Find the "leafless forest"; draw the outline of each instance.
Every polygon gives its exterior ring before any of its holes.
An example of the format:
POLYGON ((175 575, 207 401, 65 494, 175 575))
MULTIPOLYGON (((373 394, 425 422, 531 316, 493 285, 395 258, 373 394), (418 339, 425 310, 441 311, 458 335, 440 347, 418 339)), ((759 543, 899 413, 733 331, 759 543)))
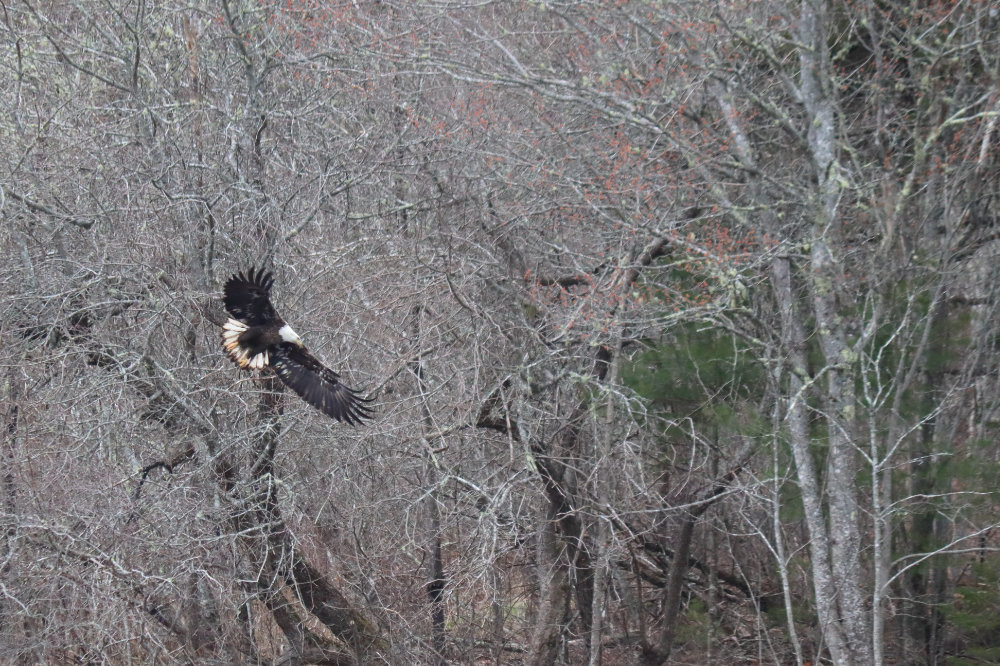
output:
POLYGON ((14 664, 792 664, 968 666, 1000 662, 1000 375, 1000 127, 1000 5, 994 0, 453 1, 291 0, 0 0, 0 426, 0 662, 14 664), (336 423, 286 390, 269 371, 239 372, 220 348, 221 284, 250 265, 275 271, 274 303, 318 357, 375 400, 375 419, 357 428, 336 423))

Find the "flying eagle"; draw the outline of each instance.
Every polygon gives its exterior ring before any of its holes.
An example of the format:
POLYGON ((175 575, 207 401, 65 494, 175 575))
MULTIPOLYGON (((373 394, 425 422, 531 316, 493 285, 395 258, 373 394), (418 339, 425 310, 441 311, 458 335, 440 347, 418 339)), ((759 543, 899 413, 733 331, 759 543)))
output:
POLYGON ((273 368, 284 383, 308 403, 333 418, 351 425, 360 423, 373 415, 365 403, 370 401, 340 382, 339 375, 326 367, 306 350, 301 339, 277 313, 269 299, 273 278, 271 273, 251 268, 246 276, 241 272, 228 279, 223 290, 224 305, 231 316, 223 326, 222 337, 223 348, 230 359, 243 369, 273 368))

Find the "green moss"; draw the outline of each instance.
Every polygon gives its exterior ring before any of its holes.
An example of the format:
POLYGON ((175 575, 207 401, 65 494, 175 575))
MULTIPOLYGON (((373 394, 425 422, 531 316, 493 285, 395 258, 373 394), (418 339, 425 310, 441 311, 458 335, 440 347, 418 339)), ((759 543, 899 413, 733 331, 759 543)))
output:
POLYGON ((662 434, 667 441, 686 440, 692 424, 701 430, 721 436, 728 432, 752 436, 766 431, 763 419, 756 411, 756 399, 766 379, 764 368, 744 343, 730 334, 693 323, 675 325, 670 339, 634 356, 622 369, 623 382, 650 403, 651 413, 665 417, 662 434))
POLYGON ((705 603, 699 599, 693 598, 681 618, 675 636, 677 643, 692 647, 706 647, 711 644, 713 636, 713 623, 705 603))
POLYGON ((956 587, 952 603, 942 608, 942 612, 947 621, 961 636, 965 649, 962 654, 949 658, 947 664, 955 666, 966 664, 1000 663, 1000 558, 993 558, 973 566, 972 572, 965 584, 956 587))

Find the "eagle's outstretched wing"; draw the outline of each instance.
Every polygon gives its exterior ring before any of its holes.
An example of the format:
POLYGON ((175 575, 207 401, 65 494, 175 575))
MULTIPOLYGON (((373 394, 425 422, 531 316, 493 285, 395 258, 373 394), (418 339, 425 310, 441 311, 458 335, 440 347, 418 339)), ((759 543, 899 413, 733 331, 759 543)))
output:
POLYGON ((252 326, 260 325, 279 320, 277 313, 269 300, 269 294, 274 281, 271 272, 265 272, 263 268, 256 272, 251 268, 246 276, 241 272, 230 278, 223 287, 223 298, 226 309, 234 317, 252 326))
POLYGON ((365 403, 371 402, 340 382, 338 374, 326 367, 306 350, 293 344, 281 343, 271 352, 270 364, 284 383, 307 402, 335 419, 343 421, 350 425, 359 424, 365 419, 373 415, 365 403))

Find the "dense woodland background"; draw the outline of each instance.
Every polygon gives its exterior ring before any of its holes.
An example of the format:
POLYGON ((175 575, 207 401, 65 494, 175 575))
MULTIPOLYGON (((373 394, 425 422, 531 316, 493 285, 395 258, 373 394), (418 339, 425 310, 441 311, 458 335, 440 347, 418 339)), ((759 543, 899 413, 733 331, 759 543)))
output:
POLYGON ((0 659, 3 663, 390 664, 979 664, 1000 662, 1000 374, 1000 128, 1000 4, 990 0, 435 2, 284 0, 0 0, 0 386, 2 515, 0 541, 0 659), (363 428, 341 426, 304 404, 266 373, 239 373, 220 352, 221 285, 230 274, 254 264, 276 272, 275 304, 318 356, 376 399, 377 417, 363 428))

